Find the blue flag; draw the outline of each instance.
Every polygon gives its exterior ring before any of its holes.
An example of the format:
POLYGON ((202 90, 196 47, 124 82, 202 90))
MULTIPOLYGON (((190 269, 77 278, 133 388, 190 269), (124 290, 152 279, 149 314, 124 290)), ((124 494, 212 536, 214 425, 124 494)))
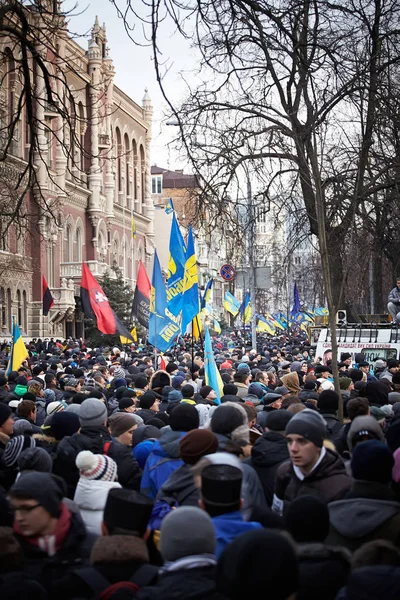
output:
POLYGON ((221 397, 223 394, 223 383, 219 372, 216 365, 215 360, 214 353, 212 347, 211 339, 208 327, 206 327, 205 339, 204 346, 204 369, 206 385, 211 386, 216 393, 217 398, 214 401, 215 404, 220 404, 221 397))
POLYGON ((178 316, 182 308, 182 297, 184 285, 185 267, 186 258, 185 255, 185 246, 183 238, 175 212, 174 211, 172 221, 169 246, 168 281, 167 295, 168 309, 174 316, 178 316))
POLYGON ((224 304, 223 302, 224 309, 235 317, 238 313, 240 309, 240 302, 228 291, 226 291, 224 297, 224 304))
POLYGON ((166 214, 170 214, 174 212, 174 207, 173 205, 172 198, 169 198, 168 202, 166 206, 165 211, 166 214))
POLYGON ((250 301, 250 297, 249 292, 246 292, 244 299, 240 307, 240 315, 242 319, 245 324, 249 323, 251 321, 252 313, 252 309, 250 301))
POLYGON ((207 308, 206 307, 206 305, 211 303, 212 293, 213 278, 211 278, 208 282, 206 286, 203 294, 201 297, 201 309, 207 308))
POLYGON ((165 352, 172 346, 176 338, 180 333, 180 328, 175 319, 169 312, 167 308, 167 298, 165 285, 157 253, 155 250, 151 289, 149 325, 149 333, 148 338, 150 344, 160 351, 165 352))
POLYGON ((296 282, 294 283, 293 298, 293 304, 292 311, 291 309, 292 314, 295 314, 300 312, 300 302, 299 295, 296 282))
POLYGON ((185 274, 183 295, 182 300, 182 331, 185 331, 187 326, 199 312, 198 279, 195 250, 192 226, 189 226, 188 239, 186 253, 185 274))

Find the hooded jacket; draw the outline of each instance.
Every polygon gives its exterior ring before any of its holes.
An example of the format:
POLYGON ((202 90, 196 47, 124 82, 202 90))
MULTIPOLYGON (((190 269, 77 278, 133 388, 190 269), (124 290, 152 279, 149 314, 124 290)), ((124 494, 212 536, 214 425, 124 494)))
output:
POLYGON ((346 549, 338 547, 334 547, 321 543, 300 543, 297 548, 298 552, 299 574, 299 587, 296 595, 296 599, 301 600, 335 600, 336 596, 339 591, 347 582, 350 571, 350 566, 351 554, 346 549))
POLYGON ((133 456, 129 448, 112 439, 108 429, 104 426, 98 426, 96 427, 81 427, 80 432, 70 436, 64 437, 58 445, 56 455, 53 462, 53 472, 61 476, 67 482, 69 493, 69 497, 73 498, 79 478, 79 472, 76 466, 75 461, 77 454, 83 450, 89 450, 95 454, 104 454, 104 450, 106 442, 111 442, 106 454, 117 463, 118 471, 118 480, 121 485, 129 489, 139 490, 141 475, 142 472, 137 462, 133 456))
POLYGON ((140 492, 152 498, 156 498, 158 492, 173 472, 183 464, 179 451, 179 442, 186 432, 173 431, 169 426, 162 429, 161 437, 155 442, 152 451, 147 459, 143 473, 140 492))
POLYGON ((216 541, 217 542, 215 554, 218 559, 223 551, 235 538, 244 533, 256 529, 261 529, 262 525, 257 522, 248 522, 244 521, 242 513, 239 511, 235 511, 230 513, 220 515, 212 518, 213 524, 215 529, 216 541))
POLYGON ((160 500, 172 504, 176 503, 180 506, 194 506, 198 507, 198 502, 200 498, 200 490, 196 487, 192 473, 191 466, 187 464, 182 464, 179 468, 174 471, 162 486, 157 495, 156 500, 160 500))
POLYGON ((270 431, 265 433, 257 440, 252 449, 251 454, 251 458, 245 460, 244 462, 254 468, 262 484, 265 496, 268 506, 272 506, 273 497, 276 473, 280 464, 289 459, 289 453, 287 447, 287 440, 281 433, 270 431))
POLYGON ((374 417, 370 416, 357 416, 353 421, 348 432, 347 439, 347 446, 351 454, 353 450, 353 439, 356 434, 364 430, 368 431, 374 434, 378 441, 385 442, 384 435, 382 429, 374 417))
POLYGON ((392 542, 400 548, 400 503, 395 500, 395 496, 385 484, 355 480, 350 492, 346 498, 329 504, 330 522, 330 532, 326 543, 347 547, 352 552, 365 543, 377 539, 384 539, 392 542))
POLYGON ((369 566, 356 569, 351 573, 346 587, 341 590, 335 600, 378 600, 382 599, 387 600, 397 600, 400 596, 400 567, 389 565, 369 565, 369 566))
POLYGON ((277 471, 274 496, 283 503, 284 510, 286 510, 288 505, 297 497, 301 495, 311 495, 318 498, 327 503, 342 499, 351 487, 351 479, 346 473, 344 462, 337 453, 329 449, 325 448, 325 454, 316 468, 310 473, 302 479, 297 476, 290 460, 280 465, 277 471))
POLYGON ((80 511, 83 521, 88 532, 100 537, 101 533, 101 525, 103 518, 104 509, 110 489, 115 488, 122 488, 118 482, 114 481, 90 480, 81 476, 79 480, 74 496, 74 500, 80 511))

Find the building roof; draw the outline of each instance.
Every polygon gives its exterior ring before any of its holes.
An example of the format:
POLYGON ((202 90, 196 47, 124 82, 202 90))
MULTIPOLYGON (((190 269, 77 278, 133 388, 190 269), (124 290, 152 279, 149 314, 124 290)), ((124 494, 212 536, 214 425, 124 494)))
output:
POLYGON ((174 171, 153 165, 151 168, 151 175, 163 175, 163 189, 171 189, 176 188, 180 189, 187 188, 194 188, 198 187, 197 179, 195 175, 188 174, 184 174, 182 170, 174 171))

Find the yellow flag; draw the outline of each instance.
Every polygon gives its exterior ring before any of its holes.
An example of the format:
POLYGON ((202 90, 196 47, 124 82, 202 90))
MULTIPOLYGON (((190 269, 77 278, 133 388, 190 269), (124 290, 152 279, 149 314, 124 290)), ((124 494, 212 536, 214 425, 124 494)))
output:
POLYGON ((133 327, 130 333, 131 333, 132 338, 133 339, 127 338, 121 335, 120 338, 121 344, 126 345, 131 343, 132 341, 132 339, 136 342, 137 342, 137 332, 136 327, 133 327))

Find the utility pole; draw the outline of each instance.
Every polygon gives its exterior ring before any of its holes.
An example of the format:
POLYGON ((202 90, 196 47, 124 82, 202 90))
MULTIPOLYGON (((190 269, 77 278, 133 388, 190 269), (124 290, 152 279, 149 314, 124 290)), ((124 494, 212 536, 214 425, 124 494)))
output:
POLYGON ((255 228, 255 222, 254 207, 252 195, 251 183, 249 174, 247 172, 247 197, 248 209, 247 213, 248 215, 247 224, 248 234, 247 238, 248 244, 249 270, 249 283, 250 299, 252 311, 251 325, 252 341, 252 348, 257 349, 256 330, 256 292, 255 287, 256 283, 255 278, 255 258, 254 254, 255 234, 254 236, 255 228))

